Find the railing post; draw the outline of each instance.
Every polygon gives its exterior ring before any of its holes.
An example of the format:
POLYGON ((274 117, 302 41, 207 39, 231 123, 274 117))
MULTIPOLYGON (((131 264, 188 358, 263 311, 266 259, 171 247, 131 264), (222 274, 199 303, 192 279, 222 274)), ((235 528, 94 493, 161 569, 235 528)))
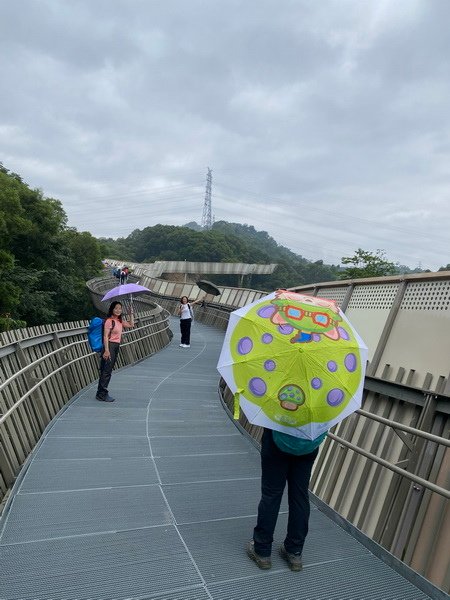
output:
MULTIPOLYGON (((417 484, 404 479, 400 484, 399 493, 399 497, 405 499, 402 502, 402 517, 397 527, 392 544, 391 549, 392 553, 397 556, 402 556, 408 540, 414 520, 424 492, 424 488, 417 484)), ((425 478, 428 474, 429 466, 430 461, 426 461, 424 454, 425 445, 430 443, 420 437, 416 436, 406 469, 410 473, 416 474, 425 478)), ((427 394, 424 406, 419 417, 416 427, 427 432, 432 431, 435 415, 437 402, 435 394, 427 394)))
MULTIPOLYGON (((40 390, 36 390, 30 395, 30 399, 37 401, 30 403, 35 410, 35 414, 42 432, 52 418, 48 411, 42 394, 40 390)), ((29 363, 22 349, 20 342, 17 342, 15 346, 16 348, 16 354, 18 362, 21 368, 25 368, 29 363)), ((28 371, 24 373, 24 377, 27 387, 32 387, 40 380, 28 371)))
POLYGON ((378 367, 380 362, 388 340, 399 309, 402 302, 407 285, 407 281, 401 281, 382 332, 375 351, 367 371, 367 375, 375 376, 378 367))
POLYGON ((341 311, 345 313, 354 290, 355 284, 351 283, 348 287, 343 301, 340 307, 341 311))
MULTIPOLYGON (((66 377, 69 384, 71 396, 76 393, 77 389, 70 367, 66 369, 66 377)), ((56 355, 56 361, 58 366, 62 366, 68 362, 67 356, 69 349, 65 353, 64 351, 60 354, 56 355)), ((53 347, 56 349, 62 349, 63 345, 59 337, 58 332, 53 332, 53 347)))
POLYGON ((14 470, 8 458, 7 453, 1 440, 0 441, 0 471, 5 482, 8 487, 14 482, 15 476, 14 470))

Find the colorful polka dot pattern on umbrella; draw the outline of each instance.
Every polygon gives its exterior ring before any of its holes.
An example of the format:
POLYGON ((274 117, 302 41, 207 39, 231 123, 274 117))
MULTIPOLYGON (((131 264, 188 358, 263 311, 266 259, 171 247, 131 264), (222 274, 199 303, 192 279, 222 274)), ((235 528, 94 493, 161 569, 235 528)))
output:
POLYGON ((363 374, 358 343, 350 325, 344 321, 336 329, 335 339, 316 333, 303 336, 301 330, 287 324, 273 322, 276 309, 269 301, 255 304, 235 326, 230 339, 230 351, 233 361, 233 375, 237 386, 248 401, 259 406, 269 419, 288 427, 299 427, 311 422, 331 422, 347 405, 360 386, 363 374))

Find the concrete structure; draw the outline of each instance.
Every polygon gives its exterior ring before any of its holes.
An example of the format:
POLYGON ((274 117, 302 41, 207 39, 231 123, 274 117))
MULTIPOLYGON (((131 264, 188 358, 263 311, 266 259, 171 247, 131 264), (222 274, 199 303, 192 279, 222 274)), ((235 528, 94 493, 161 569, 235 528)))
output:
POLYGON ((113 259, 105 259, 110 264, 116 266, 121 266, 125 264, 131 268, 134 273, 151 278, 157 278, 164 274, 176 273, 187 274, 200 274, 204 275, 219 274, 231 275, 235 274, 244 276, 254 274, 259 275, 272 274, 277 265, 277 263, 267 264, 227 263, 184 261, 156 261, 153 263, 134 263, 118 261, 113 259))

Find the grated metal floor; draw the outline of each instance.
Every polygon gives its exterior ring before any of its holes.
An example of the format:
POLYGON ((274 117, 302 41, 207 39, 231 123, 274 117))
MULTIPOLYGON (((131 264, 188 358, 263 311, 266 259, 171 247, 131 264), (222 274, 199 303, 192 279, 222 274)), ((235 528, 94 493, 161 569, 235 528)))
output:
MULTIPOLYGON (((363 600, 424 600, 428 597, 371 553, 316 508, 312 507, 310 530, 304 555, 304 572, 292 574, 275 552, 272 571, 262 572, 245 556, 244 546, 252 532, 259 495, 259 454, 252 444, 240 434, 222 410, 217 393, 218 376, 215 367, 223 338, 217 331, 194 323, 191 349, 178 348, 178 323, 174 321, 175 338, 169 347, 138 365, 113 374, 110 391, 117 400, 113 405, 94 401, 95 385, 85 389, 55 421, 35 453, 13 496, 9 509, 0 522, 0 600, 279 600, 363 600)), ((286 505, 284 501, 275 540, 282 541, 286 525, 286 505)))

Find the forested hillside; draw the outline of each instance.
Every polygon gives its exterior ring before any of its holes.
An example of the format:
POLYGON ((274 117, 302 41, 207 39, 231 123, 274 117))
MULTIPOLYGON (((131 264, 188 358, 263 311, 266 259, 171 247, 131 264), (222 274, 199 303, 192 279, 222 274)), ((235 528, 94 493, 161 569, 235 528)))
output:
MULTIPOLYGON (((80 232, 68 226, 66 214, 59 200, 45 197, 40 190, 30 188, 20 175, 11 172, 0 163, 0 331, 11 328, 86 318, 92 316, 92 306, 84 283, 101 272, 101 258, 106 256, 136 262, 150 262, 158 260, 179 260, 260 263, 279 263, 273 275, 249 278, 243 284, 265 290, 336 278, 337 267, 309 261, 278 244, 265 232, 256 231, 252 226, 223 222, 215 223, 211 231, 204 231, 195 222, 183 227, 160 225, 133 231, 127 238, 97 240, 88 232, 80 232)), ((215 277, 216 282, 225 285, 238 285, 237 276, 215 277)))
MULTIPOLYGON (((332 280, 337 278, 338 266, 326 265, 321 261, 311 262, 280 245, 264 231, 258 231, 252 226, 221 221, 214 224, 212 229, 208 231, 198 230, 197 224, 191 223, 184 227, 161 225, 136 230, 125 238, 101 240, 105 252, 109 257, 136 262, 152 262, 158 260, 178 260, 258 263, 276 263, 279 265, 271 276, 254 276, 244 283, 258 289, 269 290, 279 287, 290 287, 298 284, 332 280)), ((237 285, 237 276, 210 276, 216 283, 227 285, 237 285)))
POLYGON ((50 198, 45 198, 40 190, 32 190, 16 173, 10 173, 0 162, 0 331, 20 326, 75 320, 92 316, 92 307, 85 284, 86 280, 98 274, 101 269, 101 252, 99 242, 88 232, 81 233, 67 226, 67 218, 60 201, 50 198))

